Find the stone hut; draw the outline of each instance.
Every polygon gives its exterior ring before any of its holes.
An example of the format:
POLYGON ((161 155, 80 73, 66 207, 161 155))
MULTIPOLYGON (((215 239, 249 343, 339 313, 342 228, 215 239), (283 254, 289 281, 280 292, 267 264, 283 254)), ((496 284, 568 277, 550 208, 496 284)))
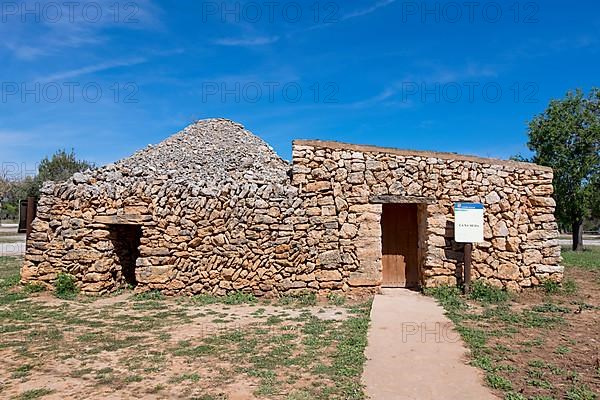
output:
POLYGON ((222 119, 201 120, 155 146, 150 146, 121 161, 93 171, 75 174, 67 183, 45 183, 22 269, 22 281, 51 285, 60 271, 73 274, 84 293, 102 294, 130 284, 138 291, 159 290, 166 294, 223 294, 236 291, 272 296, 287 292, 374 291, 383 286, 429 287, 461 284, 464 247, 453 240, 453 202, 462 201, 482 202, 485 207, 485 241, 474 246, 472 261, 474 278, 515 291, 549 280, 563 279, 557 227, 555 220, 551 169, 533 164, 443 153, 412 151, 320 141, 294 141, 292 164, 281 159, 267 144, 234 122, 222 119))

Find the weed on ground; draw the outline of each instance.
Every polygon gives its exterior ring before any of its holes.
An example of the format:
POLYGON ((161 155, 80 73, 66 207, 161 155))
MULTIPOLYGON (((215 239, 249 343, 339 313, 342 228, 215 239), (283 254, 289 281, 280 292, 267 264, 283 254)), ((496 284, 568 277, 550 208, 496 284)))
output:
POLYGON ((18 272, 21 259, 0 258, 0 356, 3 361, 0 371, 0 398, 35 399, 50 395, 59 398, 181 398, 212 399, 245 398, 270 399, 365 399, 361 381, 371 302, 349 303, 336 295, 320 301, 312 294, 306 293, 271 301, 260 300, 249 294, 237 293, 224 297, 204 296, 168 298, 157 292, 135 294, 126 290, 117 295, 98 298, 88 298, 78 293, 70 275, 61 275, 53 291, 43 291, 41 287, 21 287, 18 272))
POLYGON ((600 290, 600 251, 595 250, 581 253, 563 252, 566 266, 564 283, 544 282, 539 289, 528 290, 520 294, 511 294, 480 282, 474 281, 470 295, 464 297, 457 288, 444 287, 426 290, 426 294, 433 295, 444 308, 470 350, 471 364, 483 370, 485 374, 485 382, 504 400, 596 400, 600 398, 600 341, 600 290))

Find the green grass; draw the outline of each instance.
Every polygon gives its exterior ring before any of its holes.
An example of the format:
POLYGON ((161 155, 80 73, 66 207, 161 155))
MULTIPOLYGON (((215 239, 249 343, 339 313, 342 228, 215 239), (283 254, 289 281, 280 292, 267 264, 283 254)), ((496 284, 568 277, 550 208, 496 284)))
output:
POLYGON ((258 300, 252 293, 237 292, 231 293, 225 296, 216 296, 208 294, 203 294, 192 296, 191 301, 195 304, 200 305, 223 304, 229 305, 250 304, 254 304, 258 302, 258 300))
POLYGON ((171 383, 180 383, 184 381, 197 382, 200 380, 200 376, 196 373, 191 373, 189 374, 183 374, 172 377, 169 381, 171 383))
POLYGON ((288 295, 281 296, 278 302, 280 304, 278 305, 299 307, 316 305, 317 301, 316 294, 313 292, 303 292, 298 294, 288 295))
POLYGON ((40 388, 38 389, 34 389, 26 391, 15 397, 15 400, 30 400, 37 399, 43 396, 53 393, 53 390, 52 390, 45 388, 40 388))
MULTIPOLYGON (((171 299, 157 292, 138 294, 108 306, 89 301, 77 293, 72 277, 62 273, 56 284, 56 296, 75 301, 45 302, 36 292, 42 290, 41 286, 19 286, 19 271, 22 259, 3 256, 0 260, 0 334, 6 335, 0 347, 13 353, 20 361, 6 371, 13 381, 32 379, 47 368, 45 359, 69 361, 72 365, 70 377, 81 381, 89 388, 121 384, 125 397, 137 382, 148 383, 142 394, 170 390, 172 384, 184 387, 186 397, 198 398, 194 391, 201 387, 225 387, 238 379, 256 378, 256 396, 291 400, 316 399, 363 400, 365 396, 360 380, 365 359, 364 352, 369 321, 370 302, 353 306, 337 295, 329 295, 327 303, 320 303, 322 314, 311 307, 318 304, 314 293, 308 292, 282 298, 278 303, 269 301, 269 308, 258 308, 268 302, 256 299, 252 294, 236 292, 224 297, 204 296, 171 299), (201 324, 214 320, 189 340, 177 341, 176 334, 179 325, 197 323, 201 324), (251 324, 241 327, 236 325, 237 306, 243 304, 254 307, 251 324), (157 375, 164 376, 173 358, 190 367, 177 374, 167 375, 168 382, 161 385, 155 380, 157 375), (96 359, 111 356, 111 368, 97 367, 96 359), (327 319, 330 311, 341 318, 327 319), (215 322, 229 322, 215 329, 215 322), (211 307, 215 302, 223 305, 211 307)), ((20 394, 20 399, 34 399, 51 393, 48 388, 33 389, 20 394)), ((225 399, 224 394, 210 390, 201 399, 225 399)))
POLYGON ((19 367, 13 372, 12 377, 17 379, 20 378, 26 377, 29 373, 33 367, 29 364, 26 364, 19 367))
POLYGON ((19 271, 20 267, 22 263, 22 258, 17 257, 0 256, 0 289, 3 289, 15 286, 18 284, 20 278, 19 271))
POLYGON ((565 397, 566 400, 596 400, 599 396, 591 390, 588 386, 582 385, 575 385, 568 390, 565 397))
POLYGON ((55 293, 56 297, 63 299, 73 299, 77 296, 78 289, 76 285, 76 278, 72 275, 65 273, 59 273, 55 282, 55 293))
POLYGON ((345 296, 336 294, 334 293, 330 293, 327 297, 329 303, 333 305, 340 306, 344 305, 346 300, 345 296))
POLYGON ((501 390, 506 391, 512 390, 512 382, 508 379, 493 373, 491 373, 486 375, 486 380, 487 382, 492 388, 501 390))
POLYGON ((133 296, 134 301, 142 301, 153 300, 155 301, 164 299, 164 295, 159 291, 155 290, 151 290, 146 292, 138 293, 133 296))
POLYGON ((510 299, 510 294, 506 290, 502 289, 492 286, 485 282, 480 280, 475 280, 472 285, 471 292, 468 297, 473 300, 477 300, 483 304, 493 304, 504 303, 510 299))
MULTIPOLYGON (((544 344, 543 336, 526 341, 514 341, 518 348, 497 343, 493 344, 495 337, 511 336, 518 333, 523 329, 541 329, 546 331, 564 323, 562 314, 572 312, 569 308, 549 302, 520 310, 514 310, 509 302, 511 295, 504 291, 485 284, 474 282, 472 293, 467 296, 462 295, 457 287, 442 287, 426 289, 426 294, 433 296, 445 308, 446 314, 455 324, 457 330, 471 351, 471 364, 486 371, 486 381, 489 386, 505 393, 505 399, 528 399, 513 391, 514 386, 509 377, 519 369, 511 362, 511 355, 517 352, 532 352, 531 347, 538 348, 544 344), (466 300, 475 300, 483 310, 479 311, 466 300)), ((540 378, 529 378, 529 385, 538 388, 548 388, 548 383, 540 378)))
POLYGON ((575 252, 570 250, 565 250, 563 247, 562 257, 563 255, 563 264, 568 267, 571 266, 575 266, 584 268, 592 270, 600 271, 600 246, 598 247, 592 247, 588 248, 583 251, 579 252, 575 252))
MULTIPOLYGON (((566 370, 559 365, 555 365, 549 360, 559 360, 574 349, 578 342, 571 340, 567 343, 550 348, 544 339, 562 326, 568 326, 566 318, 583 310, 596 310, 594 306, 579 300, 565 302, 564 298, 553 296, 582 296, 582 290, 574 279, 568 278, 561 284, 551 281, 542 282, 541 288, 548 294, 541 303, 516 308, 509 293, 477 281, 473 283, 472 292, 464 297, 456 287, 442 287, 424 290, 426 294, 433 296, 445 309, 447 315, 454 323, 462 338, 471 350, 471 364, 485 371, 487 385, 502 392, 505 400, 542 400, 559 399, 548 395, 560 393, 560 399, 573 400, 598 400, 598 395, 593 389, 580 383, 579 372, 566 370), (534 359, 524 366, 515 361, 514 354, 534 353, 542 359, 534 359), (535 396, 520 394, 525 390, 537 392, 535 396), (515 337, 514 341, 498 340, 506 336, 515 337), (521 333, 527 335, 527 340, 519 339, 521 333), (544 353, 550 357, 545 360, 544 353)), ((600 273, 600 246, 581 252, 574 252, 563 248, 564 266, 577 267, 600 273)))

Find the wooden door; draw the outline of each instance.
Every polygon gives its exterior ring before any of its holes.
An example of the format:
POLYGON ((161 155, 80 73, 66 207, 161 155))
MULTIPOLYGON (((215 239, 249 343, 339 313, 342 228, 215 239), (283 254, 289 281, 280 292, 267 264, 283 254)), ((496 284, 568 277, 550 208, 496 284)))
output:
POLYGON ((383 286, 388 287, 413 287, 418 286, 419 279, 418 268, 418 240, 417 217, 417 204, 383 204, 383 209, 381 221, 382 231, 382 254, 383 276, 383 286))

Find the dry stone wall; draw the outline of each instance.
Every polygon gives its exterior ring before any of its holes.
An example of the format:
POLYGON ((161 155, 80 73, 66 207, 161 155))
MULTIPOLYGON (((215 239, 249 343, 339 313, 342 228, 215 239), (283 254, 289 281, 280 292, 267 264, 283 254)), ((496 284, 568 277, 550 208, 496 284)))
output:
POLYGON ((381 202, 419 203, 419 245, 421 282, 423 286, 455 285, 462 275, 463 247, 453 241, 453 202, 482 202, 485 206, 485 242, 476 244, 473 254, 474 277, 483 279, 493 285, 514 290, 535 285, 546 279, 561 280, 562 272, 557 225, 553 214, 556 203, 551 196, 553 191, 551 169, 530 164, 440 153, 416 152, 316 141, 295 141, 293 149, 293 184, 299 188, 299 194, 323 239, 313 243, 333 263, 342 263, 349 273, 349 285, 379 285, 381 281, 381 202))
POLYGON ((90 172, 75 175, 69 182, 58 184, 47 183, 43 189, 22 272, 23 282, 40 282, 50 286, 60 271, 75 275, 82 291, 89 293, 105 293, 127 285, 126 257, 120 255, 119 226, 139 226, 141 233, 139 252, 135 267, 135 280, 138 290, 160 290, 168 294, 185 293, 189 294, 208 293, 220 295, 235 291, 251 292, 257 295, 272 295, 291 290, 328 291, 330 276, 318 275, 315 249, 308 244, 309 221, 295 187, 290 184, 290 165, 278 157, 266 144, 239 125, 227 120, 205 120, 192 126, 157 146, 150 147, 121 162, 90 172))
POLYGON ((452 241, 452 202, 457 201, 482 201, 486 206, 486 242, 477 245, 473 255, 475 275, 497 285, 516 290, 549 279, 560 280, 562 274, 554 211, 551 170, 520 163, 494 163, 473 159, 319 142, 295 141, 292 166, 278 157, 268 145, 236 123, 222 119, 202 120, 156 146, 151 146, 116 164, 75 175, 66 183, 44 185, 22 271, 22 281, 51 285, 59 272, 72 273, 85 293, 106 293, 132 283, 140 291, 157 289, 169 294, 225 293, 239 291, 270 296, 292 291, 374 291, 381 285, 381 200, 418 202, 421 279, 423 285, 457 284, 463 248, 452 241))

